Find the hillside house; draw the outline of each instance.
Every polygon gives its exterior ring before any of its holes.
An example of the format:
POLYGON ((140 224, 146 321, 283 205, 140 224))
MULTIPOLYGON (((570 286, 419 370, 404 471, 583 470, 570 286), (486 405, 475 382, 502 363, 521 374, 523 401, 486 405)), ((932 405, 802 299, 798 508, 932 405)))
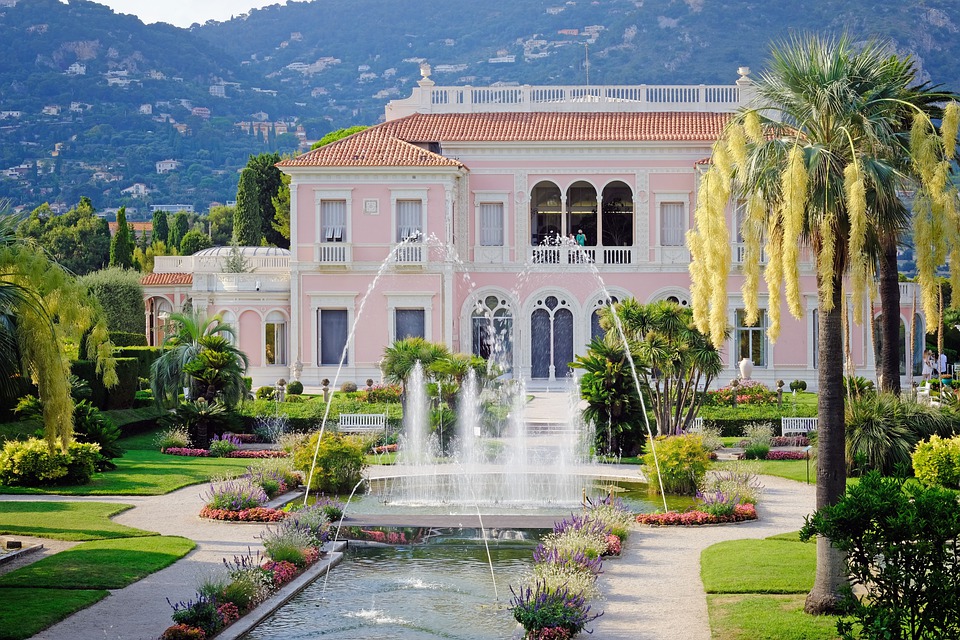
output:
POLYGON ((155 169, 158 174, 166 174, 179 168, 181 164, 179 161, 172 159, 165 159, 167 160, 162 160, 155 163, 155 169))
MULTIPOLYGON (((597 311, 611 301, 634 297, 643 302, 670 300, 688 306, 690 285, 685 234, 692 224, 700 172, 730 114, 750 100, 752 83, 745 75, 728 86, 435 86, 427 65, 411 97, 387 104, 385 123, 278 164, 291 178, 291 249, 244 248, 250 269, 242 274, 225 272, 226 247, 183 257, 156 257, 155 273, 144 279, 148 308, 147 329, 156 340, 159 315, 192 300, 193 308, 221 314, 238 328, 239 345, 249 356, 255 386, 291 378, 316 387, 324 377, 333 381, 343 358, 340 381, 380 380, 378 365, 385 347, 400 337, 421 336, 455 350, 494 358, 509 376, 524 379, 530 388, 560 387, 571 372, 569 364, 600 331, 597 311)), ((727 367, 718 381, 721 385, 736 376, 736 363, 746 357, 754 363, 753 377, 772 385, 778 379, 816 381, 817 298, 814 272, 808 258, 801 268, 806 316, 795 321, 784 307, 782 340, 772 345, 765 334, 766 313, 755 328, 743 324, 740 268, 731 269, 727 315, 733 332, 723 354, 727 367)), ((868 330, 852 324, 849 347, 858 375, 875 375, 875 358, 868 330)), ((737 207, 729 208, 732 256, 739 263, 745 253, 735 225, 737 207)))

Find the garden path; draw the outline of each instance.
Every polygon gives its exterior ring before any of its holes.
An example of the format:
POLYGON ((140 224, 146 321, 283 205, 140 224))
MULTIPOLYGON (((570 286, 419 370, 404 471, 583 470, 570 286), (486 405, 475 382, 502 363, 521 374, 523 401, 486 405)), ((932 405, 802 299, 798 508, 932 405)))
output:
POLYGON ((635 525, 619 559, 604 562, 604 574, 599 578, 604 598, 597 602, 597 608, 604 610, 604 615, 593 623, 594 637, 609 640, 707 640, 711 638, 705 591, 700 576, 700 554, 705 548, 722 541, 763 537, 799 530, 804 522, 804 517, 815 510, 815 486, 770 476, 761 476, 765 489, 758 508, 759 520, 735 525, 696 527, 647 527, 635 525))

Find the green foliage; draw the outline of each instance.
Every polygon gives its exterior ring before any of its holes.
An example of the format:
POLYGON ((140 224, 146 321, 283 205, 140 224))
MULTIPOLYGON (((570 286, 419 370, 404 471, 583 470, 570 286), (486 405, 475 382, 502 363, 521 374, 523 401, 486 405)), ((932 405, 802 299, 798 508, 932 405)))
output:
POLYGON ((320 433, 316 432, 300 447, 295 452, 293 458, 295 468, 302 472, 305 481, 309 477, 316 451, 316 462, 309 488, 312 492, 317 490, 331 494, 349 494, 361 479, 363 470, 366 466, 364 447, 357 441, 332 432, 325 432, 318 448, 318 440, 320 433))
POLYGON ((344 128, 329 132, 311 146, 311 150, 312 150, 322 147, 369 128, 368 126, 357 125, 352 127, 344 128))
MULTIPOLYGON (((111 342, 115 348, 120 349, 124 347, 147 347, 147 341, 146 336, 142 331, 138 332, 110 331, 108 335, 111 342)), ((121 356, 119 357, 136 357, 134 356, 121 356)))
POLYGON ((164 452, 167 448, 189 448, 191 445, 190 435, 186 426, 179 424, 164 429, 157 433, 154 438, 154 443, 160 452, 164 452))
POLYGON ((194 229, 187 232, 182 239, 179 248, 180 255, 188 256, 213 246, 211 238, 201 231, 194 229))
POLYGON ((121 430, 104 414, 84 399, 75 404, 74 415, 74 429, 75 437, 78 442, 96 444, 99 448, 100 458, 95 466, 97 471, 113 470, 117 467, 111 460, 123 455, 124 450, 118 442, 121 436, 121 430))
POLYGON ((275 246, 289 248, 289 238, 273 226, 276 221, 276 210, 273 200, 277 198, 283 185, 283 175, 275 165, 282 159, 278 153, 274 152, 250 156, 247 166, 253 173, 260 218, 260 233, 267 243, 275 246))
POLYGON ((807 387, 806 381, 800 379, 796 379, 790 383, 789 387, 790 391, 806 391, 807 387))
POLYGON ((256 399, 261 400, 271 400, 274 398, 276 391, 275 387, 271 386, 260 386, 256 391, 255 395, 256 399))
POLYGON ((954 489, 960 488, 960 436, 944 440, 937 435, 933 435, 927 440, 918 443, 912 455, 912 461, 916 478, 925 485, 931 487, 936 486, 954 489))
POLYGON ((289 395, 299 395, 303 393, 303 384, 299 381, 295 380, 290 382, 286 385, 286 393, 289 395))
POLYGON ((855 376, 849 375, 844 377, 844 386, 847 393, 851 398, 855 398, 866 397, 875 394, 876 390, 873 381, 867 379, 861 376, 855 376))
POLYGON ((750 425, 746 430, 747 443, 744 453, 745 458, 749 460, 764 460, 769 452, 773 435, 773 430, 771 425, 767 424, 750 425))
POLYGON ((231 429, 233 421, 230 411, 220 402, 208 403, 203 397, 196 400, 184 402, 179 405, 175 411, 164 418, 163 422, 172 427, 180 427, 186 429, 193 446, 199 448, 208 448, 211 438, 231 429))
POLYGON ((136 358, 114 358, 116 374, 119 380, 113 387, 108 390, 102 379, 97 373, 97 366, 95 362, 87 360, 78 360, 71 363, 71 370, 72 374, 83 380, 89 385, 91 392, 91 403, 98 408, 105 409, 125 409, 133 406, 138 384, 138 374, 140 367, 140 361, 136 358))
MULTIPOLYGON (((694 495, 702 482, 709 464, 709 456, 702 443, 702 439, 696 435, 682 435, 680 436, 658 436, 654 442, 659 463, 659 477, 662 481, 664 492, 684 495, 694 495)), ((643 457, 644 463, 643 470, 651 489, 660 492, 660 483, 653 453, 648 453, 643 457)))
POLYGON ((159 358, 163 350, 159 347, 153 347, 145 346, 141 347, 135 346, 128 346, 117 349, 115 353, 117 358, 134 358, 138 361, 137 378, 149 378, 151 367, 154 361, 159 358))
POLYGON ((960 559, 956 542, 960 534, 960 509, 955 492, 903 484, 903 479, 887 478, 871 471, 855 485, 851 485, 837 504, 822 508, 809 517, 801 532, 802 541, 817 535, 827 537, 832 546, 844 554, 846 574, 854 588, 863 588, 863 595, 856 595, 848 588, 845 598, 857 626, 845 621, 838 622, 838 630, 843 638, 886 639, 891 638, 930 639, 960 636, 960 559))
POLYGON ((125 207, 121 207, 117 214, 117 230, 111 241, 110 247, 109 266, 127 269, 132 267, 132 257, 134 246, 134 240, 126 219, 125 207))
POLYGON ((168 216, 165 211, 157 211, 153 213, 152 222, 152 237, 151 239, 154 243, 158 241, 166 243, 168 239, 170 231, 168 216))
POLYGON ((97 445, 74 442, 69 444, 66 450, 52 449, 42 440, 32 438, 26 441, 12 441, 5 443, 0 455, 0 483, 13 486, 25 486, 32 487, 56 485, 86 484, 90 479, 101 456, 97 445))
POLYGON ((206 221, 209 226, 210 238, 214 246, 228 246, 231 242, 233 231, 233 223, 235 211, 235 207, 219 205, 211 207, 206 217, 206 221))
POLYGON ((642 448, 645 438, 643 407, 623 348, 619 346, 609 346, 605 340, 597 338, 590 343, 587 354, 577 357, 571 366, 585 371, 580 379, 580 396, 588 403, 582 417, 595 428, 597 451, 613 455, 617 454, 631 456, 636 455, 642 448))
POLYGON ((356 383, 351 381, 345 381, 341 386, 341 392, 346 393, 352 393, 356 392, 358 388, 356 383))
POLYGON ((74 208, 62 215, 54 215, 48 206, 44 205, 34 210, 18 227, 17 234, 20 238, 33 240, 50 255, 55 257, 58 263, 73 274, 82 275, 107 267, 109 261, 111 240, 107 221, 98 216, 89 198, 83 196, 74 208))
POLYGON ((236 199, 237 203, 234 217, 233 236, 233 242, 240 246, 260 246, 262 237, 261 218, 257 188, 256 175, 253 169, 247 167, 241 172, 236 199))
POLYGON ((189 230, 189 222, 187 212, 180 211, 174 215, 173 222, 170 226, 166 242, 169 247, 179 251, 182 240, 189 230))

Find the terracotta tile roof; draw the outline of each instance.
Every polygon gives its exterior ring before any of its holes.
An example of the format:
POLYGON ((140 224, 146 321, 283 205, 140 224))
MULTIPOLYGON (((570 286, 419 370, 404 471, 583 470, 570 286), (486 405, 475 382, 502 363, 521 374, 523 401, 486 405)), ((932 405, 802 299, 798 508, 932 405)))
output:
POLYGON ((146 275, 141 278, 141 284, 146 286, 153 285, 192 285, 193 281, 193 273, 152 273, 146 275))
POLYGON ((392 130, 385 125, 380 125, 355 134, 292 159, 281 161, 278 166, 362 166, 463 167, 462 163, 450 159, 419 147, 396 136, 392 130))
POLYGON ((281 161, 279 166, 463 166, 458 162, 425 150, 410 143, 451 142, 626 142, 671 141, 712 142, 718 138, 732 114, 695 112, 591 113, 536 113, 521 113, 416 114, 381 124, 293 159, 281 161))

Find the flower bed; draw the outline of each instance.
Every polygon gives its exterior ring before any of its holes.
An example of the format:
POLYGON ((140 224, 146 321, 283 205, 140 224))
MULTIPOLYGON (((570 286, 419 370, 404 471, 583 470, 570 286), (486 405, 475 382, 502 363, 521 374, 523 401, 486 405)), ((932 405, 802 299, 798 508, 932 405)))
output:
MULTIPOLYGON (((810 442, 808 438, 804 436, 773 436, 770 440, 770 447, 804 447, 809 446, 810 442)), ((740 448, 746 448, 751 443, 746 438, 738 442, 737 446, 740 448)))
POLYGON ((807 458, 807 452, 803 451, 786 451, 780 450, 778 451, 771 451, 767 453, 766 460, 802 460, 807 458))
MULTIPOLYGON (((274 458, 284 458, 288 456, 288 452, 277 450, 234 450, 221 457, 234 458, 257 459, 274 458)), ((199 449, 176 447, 171 447, 162 451, 163 454, 192 457, 210 457, 210 451, 206 449, 199 449)))
POLYGON ((218 509, 205 506, 200 511, 200 517, 217 520, 226 521, 249 522, 276 522, 282 520, 287 516, 287 512, 266 507, 256 507, 240 510, 218 509))
POLYGON ((733 513, 726 515, 716 515, 698 510, 693 510, 681 513, 672 511, 664 513, 641 514, 636 517, 637 523, 655 526, 695 526, 739 522, 757 519, 756 508, 751 504, 739 504, 734 507, 733 513))
POLYGON ((386 445, 372 447, 371 452, 374 454, 380 454, 397 452, 398 448, 398 444, 390 444, 386 445))

